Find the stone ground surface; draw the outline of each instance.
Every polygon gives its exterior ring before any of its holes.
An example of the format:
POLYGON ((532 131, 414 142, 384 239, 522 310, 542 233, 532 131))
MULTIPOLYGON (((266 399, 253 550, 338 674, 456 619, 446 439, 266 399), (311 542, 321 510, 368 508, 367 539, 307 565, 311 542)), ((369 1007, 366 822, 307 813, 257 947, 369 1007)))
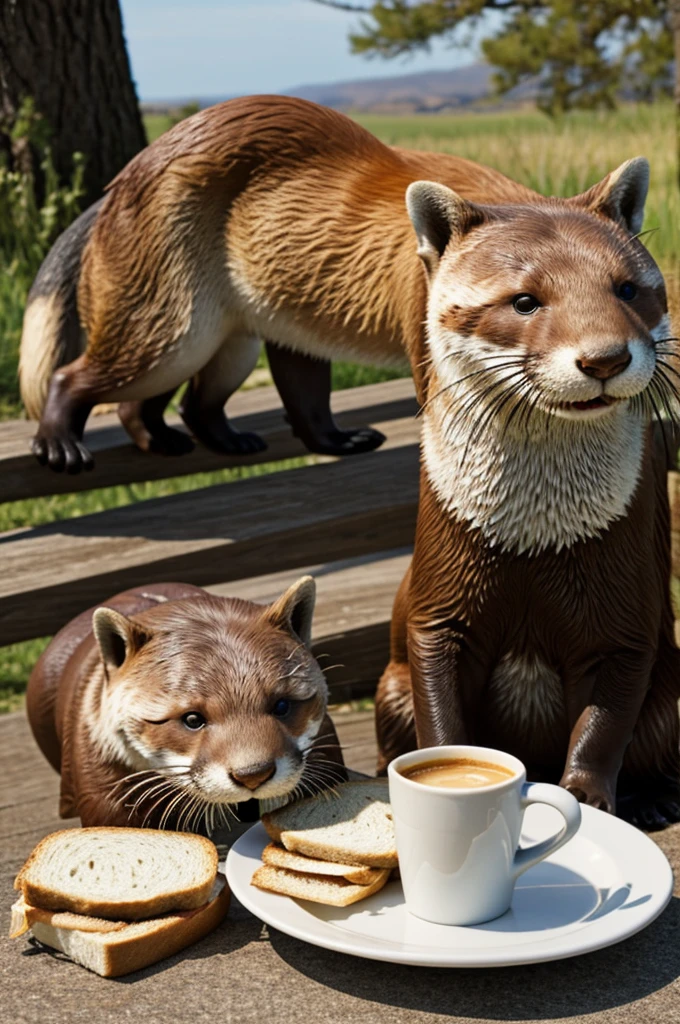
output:
MULTIPOLYGON (((59 957, 33 947, 25 940, 0 939, 0 1024, 119 1024, 126 1021, 148 1024, 326 1024, 427 1024, 497 1022, 586 1022, 594 1024, 679 1024, 680 1012, 680 885, 666 912, 644 932, 616 946, 575 959, 532 966, 489 970, 442 970, 396 966, 325 951, 267 928, 234 902, 225 923, 206 940, 171 959, 121 980, 104 980, 59 957)), ((14 875, 38 839, 65 824, 57 818, 57 777, 38 754, 21 713, 0 718, 0 918, 4 933, 8 923, 14 875)), ((339 716, 339 731, 349 766, 368 772, 373 770, 375 751, 370 712, 339 716)), ((654 837, 680 873, 680 825, 654 837)))

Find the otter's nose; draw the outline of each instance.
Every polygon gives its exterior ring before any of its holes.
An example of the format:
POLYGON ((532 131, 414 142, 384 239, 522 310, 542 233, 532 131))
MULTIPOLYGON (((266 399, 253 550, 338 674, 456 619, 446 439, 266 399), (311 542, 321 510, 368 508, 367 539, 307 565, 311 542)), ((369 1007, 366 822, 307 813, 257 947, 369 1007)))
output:
POLYGON ((276 762, 268 762, 255 764, 241 768, 232 770, 229 776, 237 783, 246 786, 249 790, 254 790, 273 776, 276 770, 276 762))
POLYGON ((605 380, 622 373, 631 364, 632 356, 627 346, 621 346, 603 353, 591 356, 583 356, 575 361, 579 370, 589 377, 605 380))

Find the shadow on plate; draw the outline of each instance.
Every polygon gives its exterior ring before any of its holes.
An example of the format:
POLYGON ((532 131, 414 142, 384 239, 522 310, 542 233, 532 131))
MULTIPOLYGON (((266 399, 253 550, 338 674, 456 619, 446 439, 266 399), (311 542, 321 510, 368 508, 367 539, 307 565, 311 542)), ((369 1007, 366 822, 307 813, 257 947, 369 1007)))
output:
MULTIPOLYGON (((551 862, 545 862, 534 867, 529 875, 519 881, 514 892, 512 909, 499 918, 475 927, 474 933, 505 933, 522 932, 528 934, 597 920, 616 910, 640 905, 651 899, 651 895, 644 895, 627 904, 631 889, 629 884, 613 889, 594 887, 591 882, 575 871, 551 862), (550 900, 546 899, 546 890, 550 891, 550 900)), ((391 885, 372 898, 362 915, 378 919, 391 909, 403 903, 403 895, 400 885, 391 885)), ((402 938, 405 943, 427 945, 437 941, 432 925, 424 924, 414 918, 408 918, 408 927, 402 938)), ((345 908, 314 907, 315 916, 331 923, 341 924, 351 920, 359 908, 353 905, 345 908)), ((375 933, 376 937, 394 937, 390 918, 381 933, 380 925, 375 933)))

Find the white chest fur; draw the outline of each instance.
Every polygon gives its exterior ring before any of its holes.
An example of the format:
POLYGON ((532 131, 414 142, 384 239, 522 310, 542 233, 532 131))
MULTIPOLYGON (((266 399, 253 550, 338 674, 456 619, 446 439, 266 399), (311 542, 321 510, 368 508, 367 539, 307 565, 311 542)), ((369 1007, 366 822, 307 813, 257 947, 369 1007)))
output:
POLYGON ((506 431, 504 420, 491 418, 480 431, 479 408, 474 416, 465 412, 466 393, 442 406, 436 401, 425 411, 421 453, 432 486, 447 510, 483 533, 489 542, 509 552, 535 554, 547 548, 562 549, 584 539, 600 536, 614 521, 624 516, 634 493, 641 469, 645 424, 624 402, 606 416, 582 423, 534 411, 526 426, 519 415, 506 431))

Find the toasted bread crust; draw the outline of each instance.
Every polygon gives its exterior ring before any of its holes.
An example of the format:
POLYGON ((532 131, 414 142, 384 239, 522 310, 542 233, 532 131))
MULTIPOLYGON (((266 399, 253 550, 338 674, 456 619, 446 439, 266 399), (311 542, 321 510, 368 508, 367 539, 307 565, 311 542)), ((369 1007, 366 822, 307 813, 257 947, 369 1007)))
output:
POLYGON ((385 855, 373 855, 369 854, 358 856, 350 850, 339 848, 330 849, 323 844, 313 842, 301 833, 294 833, 282 832, 282 842, 286 849, 292 852, 303 854, 310 857, 335 861, 357 866, 390 869, 398 866, 398 858, 396 848, 385 855))
POLYGON ((376 879, 376 868, 344 864, 333 861, 317 859, 295 854, 279 845, 271 843, 262 851, 262 859, 264 864, 292 871, 343 878, 349 882, 361 885, 370 885, 376 879))
POLYGON ((251 884, 261 889, 279 894, 332 906, 345 907, 366 898, 383 888, 390 876, 390 870, 380 871, 370 885, 357 885, 340 878, 293 871, 265 864, 256 870, 251 880, 251 884), (304 885, 305 881, 311 885, 311 889, 304 885), (315 892, 314 886, 318 887, 315 892))
MULTIPOLYGON (((332 844, 328 839, 322 840, 313 837, 316 831, 330 826, 332 822, 325 825, 318 823, 310 827, 290 827, 292 817, 318 803, 318 797, 311 797, 288 805, 278 810, 262 816, 262 822, 270 837, 291 852, 305 855, 312 858, 355 866, 377 868, 395 868, 398 864, 396 842, 390 849, 375 853, 352 850, 342 845, 342 839, 336 839, 332 844)), ((341 784, 336 788, 336 799, 342 799, 341 793, 345 791, 353 793, 365 787, 384 789, 384 800, 388 801, 388 785, 386 780, 355 781, 341 784)))
POLYGON ((77 951, 68 951, 75 935, 86 943, 94 943, 102 946, 102 969, 96 972, 105 977, 119 977, 142 969, 175 954, 204 937, 216 928, 225 918, 230 904, 230 890, 223 876, 217 876, 223 885, 218 895, 202 907, 148 922, 149 929, 141 933, 129 933, 138 926, 126 924, 114 931, 96 933, 60 926, 57 922, 61 915, 50 915, 42 910, 31 925, 35 939, 70 956, 77 951))
MULTIPOLYGON (((39 862, 41 854, 60 837, 73 834, 73 830, 61 830, 45 837, 34 849, 16 877, 14 887, 22 892, 26 903, 47 911, 68 912, 114 920, 136 921, 149 919, 173 911, 192 910, 202 906, 209 900, 218 866, 218 855, 214 844, 204 837, 188 833, 162 833, 170 843, 176 840, 188 841, 201 847, 201 854, 207 858, 206 879, 203 883, 178 891, 169 891, 149 899, 137 898, 133 900, 109 901, 81 898, 72 894, 65 895, 31 878, 30 873, 39 862)), ((96 832, 100 837, 109 833, 119 837, 121 833, 128 833, 136 837, 141 833, 139 829, 95 827, 80 832, 96 832)))

